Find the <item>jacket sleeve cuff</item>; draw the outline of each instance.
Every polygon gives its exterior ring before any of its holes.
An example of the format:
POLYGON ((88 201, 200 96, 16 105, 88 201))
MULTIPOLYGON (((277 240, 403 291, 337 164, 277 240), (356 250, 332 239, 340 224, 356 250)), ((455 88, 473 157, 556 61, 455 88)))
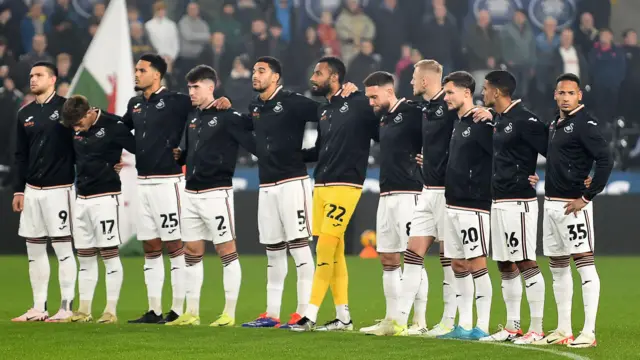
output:
POLYGON ((13 196, 22 195, 24 196, 24 192, 14 192, 13 196))
POLYGON ((587 195, 584 195, 581 197, 582 199, 585 203, 588 203, 592 200, 588 198, 587 199, 587 195))

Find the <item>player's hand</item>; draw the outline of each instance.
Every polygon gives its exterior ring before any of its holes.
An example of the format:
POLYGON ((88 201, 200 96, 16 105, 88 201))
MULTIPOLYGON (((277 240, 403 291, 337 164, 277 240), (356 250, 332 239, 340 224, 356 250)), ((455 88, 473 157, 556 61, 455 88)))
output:
POLYGON ((493 116, 491 112, 486 108, 480 107, 473 109, 473 120, 476 124, 477 123, 481 121, 489 121, 493 120, 493 116))
POLYGON ((226 110, 230 108, 231 108, 231 103, 229 99, 225 97, 220 97, 222 98, 215 99, 212 106, 219 110, 226 110))
POLYGON ((577 217, 576 213, 583 209, 587 204, 582 198, 579 198, 569 202, 564 206, 565 210, 565 215, 573 214, 577 217))
POLYGON ((584 184, 586 188, 590 188, 590 186, 592 182, 592 178, 589 176, 585 179, 584 184))
POLYGON ((116 173, 119 175, 124 165, 123 161, 122 163, 122 157, 119 162, 116 164, 115 164, 113 168, 116 173))
POLYGON ((531 186, 535 188, 535 187, 539 181, 539 177, 537 173, 533 173, 535 174, 529 176, 528 179, 531 185, 531 186))
POLYGON ((421 166, 423 166, 423 155, 421 154, 417 154, 415 158, 416 162, 421 166))
POLYGON ((348 97, 355 92, 358 91, 358 88, 354 83, 348 82, 342 85, 342 87, 341 98, 346 98, 348 97))
POLYGON ((13 211, 15 212, 19 212, 23 211, 24 207, 24 195, 22 194, 18 194, 14 195, 12 203, 13 211))
POLYGON ((174 151, 173 152, 174 158, 176 161, 180 159, 182 150, 180 148, 176 148, 172 150, 174 151))

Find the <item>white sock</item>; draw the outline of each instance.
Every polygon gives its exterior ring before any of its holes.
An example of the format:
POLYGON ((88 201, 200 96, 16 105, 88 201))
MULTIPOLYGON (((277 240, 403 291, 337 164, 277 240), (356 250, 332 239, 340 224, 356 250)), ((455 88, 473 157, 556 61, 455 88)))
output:
POLYGON ((199 317, 199 310, 201 290, 204 276, 202 256, 200 256, 185 254, 185 260, 186 264, 185 268, 186 300, 186 312, 199 317))
POLYGON ((595 333, 595 326, 598 307, 599 303, 600 287, 600 279, 595 266, 593 254, 575 260, 576 267, 581 277, 585 317, 584 325, 582 333, 588 334, 595 333))
POLYGON ((184 250, 181 248, 169 254, 171 267, 170 271, 171 275, 172 293, 172 305, 171 310, 180 316, 183 312, 186 290, 185 277, 184 272, 185 266, 184 250))
POLYGON ((147 288, 147 292, 149 305, 149 310, 154 312, 157 315, 162 315, 162 291, 165 278, 163 257, 161 250, 153 253, 149 253, 145 255, 144 273, 145 283, 147 288), (146 256, 154 257, 153 259, 146 256))
MULTIPOLYGON (((315 305, 311 304, 309 304, 304 314, 304 316, 308 318, 311 321, 315 323, 317 322, 317 316, 319 309, 319 307, 315 305)), ((338 313, 338 309, 336 307, 336 313, 338 313)))
POLYGON ((429 287, 428 276, 425 268, 422 267, 421 275, 421 279, 419 288, 414 300, 414 307, 413 324, 417 324, 420 328, 426 328, 426 311, 428 296, 429 287))
POLYGON ((558 325, 557 329, 568 335, 572 334, 571 316, 573 291, 573 282, 570 265, 569 267, 570 258, 568 256, 561 258, 550 258, 550 269, 552 273, 553 281, 553 290, 557 306, 558 318, 558 325))
POLYGON ((289 243, 289 250, 296 264, 297 276, 297 299, 298 303, 296 311, 297 314, 304 314, 309 303, 312 289, 315 267, 312 253, 307 241, 303 239, 304 243, 298 246, 298 243, 289 243))
POLYGON ((451 266, 451 259, 445 258, 441 258, 441 262, 443 266, 444 279, 443 284, 443 294, 444 308, 441 323, 449 328, 453 327, 457 311, 456 296, 456 292, 454 288, 455 275, 451 266))
POLYGON ((47 245, 46 240, 38 240, 38 242, 30 242, 34 240, 28 239, 26 244, 29 263, 29 275, 33 294, 34 308, 40 311, 46 311, 47 309, 48 284, 50 275, 50 268, 49 259, 47 253, 47 245))
POLYGON ((346 324, 350 322, 351 320, 349 308, 347 304, 340 304, 342 305, 337 305, 335 306, 336 310, 336 315, 337 319, 346 324))
POLYGON ((486 333, 488 333, 491 309, 492 293, 492 285, 491 280, 488 274, 488 270, 485 268, 472 273, 474 280, 475 286, 477 321, 476 326, 486 333))
POLYGON ((400 299, 398 302, 398 313, 396 321, 402 326, 406 326, 408 321, 409 313, 421 286, 423 265, 420 256, 409 250, 407 250, 404 255, 404 270, 402 276, 400 299))
POLYGON ((543 332, 543 318, 545 294, 545 280, 537 266, 526 270, 522 274, 525 281, 526 290, 528 303, 529 303, 531 320, 529 331, 533 331, 540 334, 543 332))
POLYGON ((473 309, 474 287, 474 280, 469 272, 455 273, 455 287, 458 312, 459 312, 459 320, 458 325, 466 330, 471 330, 473 327, 473 309))
POLYGON ((385 319, 396 319, 397 315, 399 293, 400 293, 402 270, 398 267, 383 267, 383 288, 386 301, 386 312, 385 319))
POLYGON ((80 305, 77 311, 87 314, 91 314, 92 310, 92 302, 96 285, 98 280, 98 264, 97 255, 91 256, 79 256, 78 260, 80 265, 79 267, 78 282, 80 305))
POLYGON ((502 293, 504 301, 506 305, 507 319, 506 329, 516 331, 520 329, 520 320, 521 322, 520 314, 522 295, 522 286, 519 269, 514 270, 516 271, 501 272, 502 284, 502 293))
POLYGON ((61 304, 60 308, 66 310, 71 310, 72 305, 75 294, 75 287, 78 271, 71 240, 65 241, 57 241, 53 238, 52 245, 58 259, 59 267, 59 272, 58 276, 60 285, 61 297, 61 304))
POLYGON ((234 252, 221 258, 223 265, 223 283, 225 295, 225 303, 224 312, 232 318, 235 318, 236 306, 239 294, 242 276, 241 268, 237 252, 234 252))
POLYGON ((284 283, 288 270, 288 266, 286 244, 282 243, 283 244, 268 247, 266 252, 268 260, 267 271, 267 316, 279 319, 280 313, 283 289, 284 289, 284 283))
POLYGON ((102 258, 105 266, 105 276, 106 288, 107 304, 104 312, 116 315, 116 311, 123 280, 123 269, 120 256, 107 259, 102 258))

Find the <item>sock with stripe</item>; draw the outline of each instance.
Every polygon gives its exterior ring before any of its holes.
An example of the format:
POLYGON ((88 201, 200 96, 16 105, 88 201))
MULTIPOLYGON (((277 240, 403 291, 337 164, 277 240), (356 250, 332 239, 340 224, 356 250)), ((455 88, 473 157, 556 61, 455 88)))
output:
POLYGON ((280 315, 282 296, 285 280, 288 270, 287 252, 286 243, 282 242, 282 243, 267 246, 266 251, 268 263, 267 268, 267 316, 274 318, 279 319, 280 315))
POLYGON ((413 324, 417 324, 421 328, 426 328, 426 311, 428 296, 429 286, 428 279, 428 275, 423 265, 421 272, 421 279, 417 294, 415 296, 413 307, 413 324))
POLYGON ((404 254, 404 269, 402 274, 402 278, 400 290, 400 297, 398 303, 398 308, 396 321, 402 326, 406 326, 407 324, 412 305, 413 305, 421 284, 422 278, 422 273, 424 258, 420 256, 411 250, 406 250, 404 254))
POLYGON ((570 256, 564 257, 556 257, 550 258, 550 269, 552 273, 553 281, 553 286, 554 296, 557 304, 558 322, 557 330, 561 331, 568 335, 572 334, 571 316, 572 308, 573 286, 573 282, 570 265, 570 256))
POLYGON ((492 294, 492 286, 490 277, 489 277, 487 268, 484 268, 471 273, 475 284, 475 295, 477 318, 476 326, 486 333, 488 333, 491 308, 492 294))
POLYGON ((241 268, 237 251, 221 257, 221 259, 223 266, 223 284, 225 295, 225 302, 224 313, 235 319, 236 306, 239 294, 242 277, 241 268))
POLYGON ((290 253, 294 260, 296 265, 297 277, 297 306, 296 313, 301 315, 304 314, 309 303, 313 281, 315 266, 308 239, 300 239, 289 243, 288 246, 290 253))
POLYGON ((52 245, 59 263, 58 275, 60 286, 61 300, 61 304, 60 308, 66 310, 72 310, 72 305, 75 294, 75 286, 78 272, 76 260, 73 251, 71 236, 66 238, 52 239, 52 245))
POLYGON ((96 285, 98 280, 98 269, 97 250, 92 248, 93 249, 78 249, 79 272, 78 279, 79 298, 80 300, 78 311, 87 314, 91 314, 92 310, 92 302, 96 285))
POLYGON ((348 285, 349 281, 345 253, 345 246, 344 235, 339 240, 334 255, 334 272, 330 282, 330 286, 336 310, 336 318, 345 323, 351 322, 351 319, 348 304, 348 285))
POLYGON ((203 255, 193 255, 185 253, 185 278, 186 290, 185 288, 186 296, 186 312, 195 316, 199 316, 199 310, 201 291, 204 276, 203 267, 203 255))
POLYGON ((186 294, 184 274, 185 265, 184 250, 182 247, 168 254, 170 259, 172 292, 173 297, 171 310, 180 316, 184 310, 185 292, 186 294))
POLYGON ((507 317, 506 329, 508 330, 515 331, 520 330, 520 312, 522 296, 522 287, 519 269, 518 271, 517 267, 515 271, 501 272, 502 284, 502 292, 506 307, 507 317))
POLYGON ((50 274, 50 268, 49 259, 47 253, 47 244, 46 239, 27 239, 26 243, 29 265, 29 275, 33 294, 34 308, 40 311, 47 311, 47 306, 48 285, 50 274))
POLYGON ((528 303, 529 303, 531 320, 529 330, 539 334, 543 334, 543 318, 545 294, 545 280, 541 273, 539 268, 536 266, 522 272, 522 276, 524 279, 528 303))
POLYGON ((595 333, 595 326, 598 307, 599 303, 600 287, 600 279, 596 269, 593 255, 588 255, 574 260, 581 279, 585 317, 584 326, 582 332, 588 334, 595 333))
POLYGON ((396 319, 398 311, 398 300, 400 291, 402 272, 399 264, 397 265, 389 265, 383 266, 383 290, 386 301, 386 310, 385 319, 396 319))
POLYGON ((123 281, 123 269, 120 257, 119 256, 119 249, 116 247, 113 248, 101 249, 100 252, 105 268, 105 278, 107 303, 104 312, 116 315, 118 301, 123 281))
POLYGON ((145 253, 144 275, 148 298, 149 306, 149 311, 153 311, 157 315, 162 315, 162 290, 164 283, 164 279, 165 275, 163 258, 161 250, 145 253))
MULTIPOLYGON (((316 262, 317 264, 314 276, 310 301, 310 305, 305 313, 305 316, 315 323, 317 320, 317 310, 322 303, 334 275, 335 257, 336 251, 341 240, 337 237, 325 234, 321 234, 318 240, 316 254, 317 258, 316 262)), ((337 306, 344 304, 335 304, 337 306)))
POLYGON ((443 253, 440 253, 440 262, 444 273, 443 288, 443 296, 444 308, 441 323, 449 328, 453 327, 457 311, 456 296, 456 292, 454 289, 454 283, 456 280, 455 275, 451 266, 451 259, 445 257, 443 253))
POLYGON ((471 330, 473 327, 473 308, 474 286, 474 282, 471 274, 467 271, 463 272, 455 273, 455 281, 456 301, 459 314, 459 318, 458 325, 466 330, 471 330))

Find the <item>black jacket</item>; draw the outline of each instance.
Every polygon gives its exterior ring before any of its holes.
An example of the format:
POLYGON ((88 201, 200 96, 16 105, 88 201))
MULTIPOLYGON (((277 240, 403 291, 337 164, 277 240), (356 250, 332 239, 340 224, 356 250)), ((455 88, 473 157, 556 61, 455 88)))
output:
POLYGON ((379 134, 380 142, 380 194, 411 191, 420 192, 422 189, 422 185, 420 168, 415 161, 416 154, 420 152, 422 145, 421 131, 422 119, 422 112, 421 108, 408 104, 403 98, 381 118, 379 134))
POLYGON ((77 195, 84 197, 104 195, 114 195, 120 193, 121 189, 120 177, 113 168, 120 160, 123 149, 135 154, 135 140, 129 129, 121 122, 121 118, 101 110, 96 121, 86 132, 76 132, 73 143, 76 159, 77 183, 77 195))
POLYGON ((26 183, 38 187, 50 187, 66 185, 71 186, 74 182, 75 175, 74 166, 73 133, 71 129, 65 127, 60 123, 63 104, 66 99, 54 93, 42 104, 35 101, 25 106, 18 112, 17 119, 16 147, 15 162, 17 171, 14 186, 15 193, 23 193, 26 183))
POLYGON ((273 95, 266 102, 257 97, 250 103, 249 110, 256 138, 256 153, 258 160, 260 185, 271 184, 288 179, 307 176, 307 170, 303 158, 302 145, 306 122, 311 121, 317 121, 317 113, 318 103, 297 93, 284 90, 279 87, 273 95))
POLYGON ((445 180, 445 196, 447 205, 470 209, 477 209, 489 211, 491 207, 491 181, 492 159, 492 135, 493 129, 491 124, 484 122, 474 123, 473 114, 470 110, 460 120, 456 121, 451 139, 448 163, 445 180))
POLYGON ((605 188, 613 166, 612 156, 608 143, 602 135, 598 121, 584 109, 584 104, 574 110, 562 121, 558 118, 550 124, 545 183, 545 196, 553 198, 573 199, 581 197, 586 201, 590 201, 605 188), (584 181, 588 176, 593 166, 595 160, 595 170, 590 188, 585 188, 584 181))
POLYGON ((181 157, 178 162, 187 166, 186 177, 186 190, 193 192, 208 191, 221 188, 231 188, 236 165, 239 143, 255 153, 255 145, 251 131, 249 130, 251 126, 249 118, 232 109, 218 110, 211 106, 203 110, 194 110, 189 115, 187 124, 180 143, 181 157))
POLYGON ((187 117, 192 108, 190 99, 188 95, 166 90, 163 86, 147 99, 142 95, 131 98, 127 107, 127 112, 123 118, 124 125, 135 130, 136 152, 136 166, 139 179, 153 178, 157 176, 173 175, 177 176, 182 174, 181 168, 173 158, 173 149, 178 147, 187 117))
POLYGON ((446 103, 444 100, 444 91, 441 90, 432 100, 420 103, 423 112, 422 131, 423 161, 423 165, 422 169, 424 185, 428 187, 439 187, 444 188, 445 182, 445 176, 449 155, 449 147, 454 125, 458 120, 458 114, 454 111, 449 111, 446 103))
POLYGON ((523 105, 520 100, 516 100, 501 114, 495 115, 495 124, 493 138, 493 148, 494 152, 493 165, 493 176, 492 183, 493 199, 499 200, 514 199, 527 199, 536 197, 536 190, 529 184, 528 177, 535 173, 538 154, 545 156, 547 152, 548 130, 543 122, 523 105))
POLYGON ((375 115, 367 99, 362 92, 356 92, 345 98, 341 98, 339 90, 332 98, 330 102, 320 107, 318 111, 320 118, 318 125, 318 134, 315 147, 311 149, 305 150, 305 160, 310 162, 317 161, 314 174, 316 185, 346 184, 361 187, 365 179, 371 142, 372 138, 378 142, 378 129, 380 120, 375 115))

